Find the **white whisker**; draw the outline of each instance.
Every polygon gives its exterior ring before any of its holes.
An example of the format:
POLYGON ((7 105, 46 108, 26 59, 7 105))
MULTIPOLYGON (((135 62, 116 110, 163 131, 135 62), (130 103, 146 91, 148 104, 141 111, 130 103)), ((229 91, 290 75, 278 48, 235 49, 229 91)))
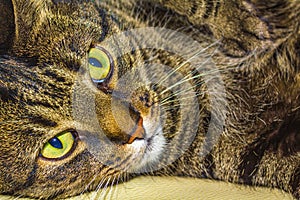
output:
POLYGON ((23 197, 23 195, 18 195, 20 196, 14 197, 14 200, 15 200, 19 199, 23 197))
POLYGON ((103 188, 101 191, 102 192, 99 192, 102 187, 102 186, 105 182, 107 178, 106 176, 101 179, 101 180, 98 184, 98 185, 95 190, 95 194, 90 198, 92 199, 96 199, 98 195, 99 196, 100 195, 101 196, 103 192, 103 188))
MULTIPOLYGON (((180 81, 167 88, 158 94, 160 94, 161 95, 175 87, 176 87, 184 83, 194 79, 203 77, 209 75, 210 75, 216 72, 217 73, 221 70, 217 69, 212 69, 214 70, 210 70, 206 72, 201 73, 201 74, 190 77, 189 78, 189 74, 186 76, 180 81)), ((200 65, 199 67, 203 66, 206 62, 210 60, 210 58, 207 58, 205 62, 200 65)))
POLYGON ((100 186, 99 184, 96 190, 97 192, 94 199, 95 200, 96 200, 97 194, 100 189, 101 189, 100 195, 104 198, 100 198, 102 199, 106 199, 105 198, 107 194, 107 190, 109 183, 111 179, 111 175, 110 178, 109 176, 104 187, 101 186, 106 182, 102 182, 102 183, 100 186))
POLYGON ((200 50, 200 51, 197 52, 192 56, 184 62, 180 64, 177 68, 167 75, 160 80, 158 81, 158 85, 159 85, 165 81, 176 72, 178 71, 186 64, 196 57, 199 56, 199 55, 207 50, 212 47, 219 43, 219 41, 216 41, 205 48, 200 50))
POLYGON ((87 184, 84 190, 80 193, 81 195, 86 191, 87 191, 90 186, 95 180, 101 172, 99 172, 95 175, 94 176, 91 181, 87 184))
MULTIPOLYGON (((187 94, 183 94, 188 97, 174 99, 176 100, 169 100, 172 98, 168 98, 162 102, 159 103, 160 106, 163 106, 167 104, 176 102, 184 100, 187 100, 198 97, 199 96, 204 94, 202 93, 199 94, 193 93, 190 94, 193 96, 187 96, 189 93, 185 93, 187 94)), ((225 95, 225 91, 224 93, 220 92, 210 92, 209 95, 225 95)), ((181 104, 177 104, 180 105, 187 105, 185 104, 179 103, 181 104)), ((190 105, 192 104, 187 104, 190 105)), ((176 105, 171 105, 174 106, 176 105)))
MULTIPOLYGON (((178 92, 174 93, 161 101, 160 100, 160 105, 162 105, 162 104, 170 99, 171 99, 179 95, 185 95, 185 96, 189 94, 194 95, 195 95, 195 93, 194 89, 204 83, 205 82, 201 82, 197 84, 196 84, 192 87, 188 88, 178 92)), ((180 99, 182 99, 181 97, 180 99)))
POLYGON ((113 176, 113 179, 110 185, 108 193, 108 198, 106 199, 112 199, 113 193, 114 187, 115 189, 114 184, 116 180, 116 176, 113 176))

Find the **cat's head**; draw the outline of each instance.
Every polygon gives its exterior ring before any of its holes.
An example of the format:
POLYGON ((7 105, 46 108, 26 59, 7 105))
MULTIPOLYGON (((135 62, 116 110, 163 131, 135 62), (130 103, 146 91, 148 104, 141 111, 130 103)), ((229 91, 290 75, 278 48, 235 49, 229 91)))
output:
MULTIPOLYGON (((73 195, 92 189, 116 183, 127 178, 127 173, 143 173, 155 171, 175 161, 189 146, 198 132, 205 133, 210 115, 208 87, 198 70, 192 67, 187 60, 200 49, 198 45, 196 49, 185 48, 192 40, 185 40, 183 35, 173 33, 169 30, 148 28, 131 31, 121 30, 119 22, 103 8, 106 4, 100 5, 92 3, 64 3, 45 1, 14 1, 13 5, 7 4, 7 8, 14 9, 15 16, 11 16, 14 33, 11 37, 13 42, 5 44, 5 51, 9 50, 9 56, 0 58, 0 71, 1 110, 0 115, 0 191, 9 194, 16 194, 35 197, 60 197, 73 195), (175 55, 181 52, 182 56, 175 55)), ((208 57, 202 56, 202 61, 207 61, 208 57)))

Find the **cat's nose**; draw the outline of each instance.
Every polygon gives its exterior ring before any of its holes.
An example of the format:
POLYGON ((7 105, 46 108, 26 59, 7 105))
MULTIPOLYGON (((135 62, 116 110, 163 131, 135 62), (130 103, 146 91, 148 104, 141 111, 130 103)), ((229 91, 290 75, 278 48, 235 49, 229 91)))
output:
POLYGON ((126 100, 122 95, 118 96, 114 95, 113 98, 105 98, 105 96, 100 96, 100 93, 98 98, 96 95, 96 110, 98 121, 102 131, 109 140, 114 143, 118 145, 132 144, 135 140, 144 139, 146 136, 146 132, 143 125, 144 124, 143 120, 144 114, 137 105, 132 102, 126 100))
POLYGON ((125 143, 130 144, 131 144, 137 139, 143 139, 145 136, 145 131, 143 127, 143 118, 141 117, 139 117, 135 127, 134 128, 131 134, 130 135, 129 140, 125 143))

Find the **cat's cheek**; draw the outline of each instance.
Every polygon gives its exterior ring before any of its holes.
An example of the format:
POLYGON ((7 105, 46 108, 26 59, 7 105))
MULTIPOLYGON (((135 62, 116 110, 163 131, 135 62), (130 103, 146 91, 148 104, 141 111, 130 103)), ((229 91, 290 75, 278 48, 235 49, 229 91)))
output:
MULTIPOLYGON (((97 187, 107 172, 108 168, 103 166, 96 158, 86 150, 75 155, 63 161, 52 162, 41 159, 37 161, 37 166, 35 170, 35 174, 31 181, 33 181, 30 186, 23 191, 20 192, 20 194, 30 194, 34 197, 39 198, 44 198, 48 200, 49 196, 55 195, 55 199, 59 199, 76 195, 81 192, 86 190, 88 184, 93 190, 97 187), (58 189, 63 188, 62 191, 58 189)), ((119 173, 111 169, 111 176, 119 173)))

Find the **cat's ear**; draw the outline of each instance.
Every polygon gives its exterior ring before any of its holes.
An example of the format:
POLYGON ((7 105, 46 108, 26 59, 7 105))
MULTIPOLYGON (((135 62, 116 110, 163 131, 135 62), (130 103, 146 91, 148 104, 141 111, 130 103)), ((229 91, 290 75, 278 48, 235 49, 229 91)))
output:
POLYGON ((15 34, 15 22, 13 4, 11 1, 5 0, 0 0, 0 54, 7 52, 10 48, 12 44, 15 34))

